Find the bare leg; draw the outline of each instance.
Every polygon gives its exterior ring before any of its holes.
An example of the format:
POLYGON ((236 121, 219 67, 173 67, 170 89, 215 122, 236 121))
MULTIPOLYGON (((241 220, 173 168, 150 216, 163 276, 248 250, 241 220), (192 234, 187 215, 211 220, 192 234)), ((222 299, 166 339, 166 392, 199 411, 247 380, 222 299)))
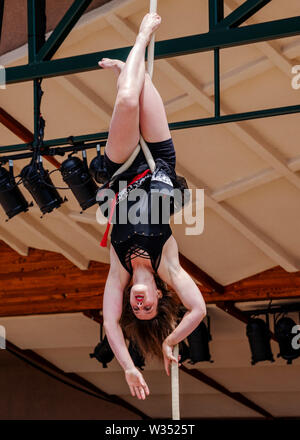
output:
MULTIPOLYGON (((156 14, 147 14, 142 21, 138 35, 135 44, 132 49, 120 74, 118 81, 118 91, 111 122, 109 130, 109 135, 105 151, 109 158, 118 163, 124 162, 132 153, 139 141, 139 126, 140 122, 139 105, 141 92, 144 86, 145 76, 145 50, 150 40, 151 35, 157 28, 161 21, 160 17, 156 14)), ((99 62, 100 67, 106 68, 105 59, 99 62)))
POLYGON ((148 73, 146 72, 144 84, 140 97, 140 130, 144 139, 149 142, 160 142, 168 139, 171 137, 164 105, 161 97, 154 85, 148 73))
MULTIPOLYGON (((159 93, 155 87, 148 73, 145 73, 144 83, 139 100, 139 120, 140 128, 139 128, 144 139, 149 142, 160 142, 170 138, 171 136, 169 129, 167 118, 163 102, 159 93)), ((109 59, 103 59, 104 68, 112 68, 116 74, 121 77, 121 73, 125 67, 125 63, 119 60, 109 59)))

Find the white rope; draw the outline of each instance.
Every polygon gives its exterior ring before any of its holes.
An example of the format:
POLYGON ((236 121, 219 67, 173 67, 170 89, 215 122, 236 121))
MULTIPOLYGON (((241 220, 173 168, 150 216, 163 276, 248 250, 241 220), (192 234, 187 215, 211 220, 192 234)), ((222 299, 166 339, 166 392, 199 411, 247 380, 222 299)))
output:
MULTIPOLYGON (((131 155, 123 165, 114 173, 112 177, 116 176, 118 174, 127 170, 131 165, 142 147, 146 160, 151 171, 153 173, 155 169, 155 162, 148 146, 142 136, 141 134, 139 143, 131 155)), ((155 33, 153 33, 150 40, 148 47, 148 54, 147 71, 151 79, 153 75, 154 57, 155 43, 155 33)), ((157 13, 157 0, 150 0, 150 13, 157 13)))
MULTIPOLYGON (((172 361, 171 367, 171 371, 172 395, 172 420, 180 420, 179 401, 179 374, 178 363, 172 361)), ((174 356, 177 360, 178 358, 179 350, 179 346, 177 343, 174 347, 174 356)))
MULTIPOLYGON (((172 400, 172 420, 180 420, 179 401, 179 374, 178 363, 173 361, 171 364, 171 378, 172 400)), ((155 34, 153 34, 151 38, 150 42, 148 46, 148 55, 147 70, 152 80, 153 73, 154 61, 155 39, 155 34)), ((152 156, 150 151, 144 140, 141 135, 140 142, 142 146, 148 164, 152 172, 153 172, 155 168, 155 163, 152 156), (153 171, 152 171, 151 164, 147 156, 149 150, 154 166, 153 171)), ((150 13, 157 13, 157 0, 150 0, 150 13)), ((179 350, 179 346, 177 343, 174 348, 174 356, 178 361, 179 350)))
MULTIPOLYGON (((133 162, 142 147, 143 150, 146 160, 151 171, 153 173, 155 169, 155 162, 148 146, 142 136, 140 134, 140 142, 135 149, 131 155, 127 160, 113 175, 113 177, 118 174, 127 170, 133 162)), ((172 399, 172 420, 180 420, 179 403, 179 378, 178 363, 173 361, 171 364, 171 377, 172 399)), ((154 60, 155 40, 155 33, 153 33, 150 41, 148 47, 148 54, 147 71, 151 79, 153 75, 154 60)), ((157 0, 150 0, 150 13, 157 13, 157 0)), ((174 348, 174 356, 178 361, 179 350, 179 346, 177 343, 174 348)))

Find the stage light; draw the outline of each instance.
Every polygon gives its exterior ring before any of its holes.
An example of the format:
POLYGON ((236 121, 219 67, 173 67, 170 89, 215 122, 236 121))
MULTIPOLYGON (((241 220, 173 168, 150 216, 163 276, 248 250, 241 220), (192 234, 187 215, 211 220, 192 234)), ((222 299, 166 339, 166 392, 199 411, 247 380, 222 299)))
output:
POLYGON ((209 329, 210 325, 210 320, 207 315, 208 326, 207 328, 203 320, 194 331, 187 337, 189 345, 190 351, 190 359, 189 363, 194 364, 198 362, 207 361, 213 362, 211 360, 211 356, 209 350, 209 341, 212 339, 210 333, 209 329))
POLYGON ((68 157, 60 166, 60 170, 63 179, 71 190, 83 210, 84 210, 95 204, 96 204, 96 194, 98 187, 90 174, 87 163, 86 158, 86 153, 84 149, 82 152, 83 157, 83 161, 77 157, 72 157, 72 152, 68 157))
POLYGON ((289 317, 283 317, 274 323, 275 330, 275 335, 279 344, 280 351, 277 357, 281 357, 286 360, 287 360, 287 364, 291 364, 293 359, 294 360, 300 355, 299 350, 294 349, 292 343, 292 339, 296 336, 292 332, 292 328, 296 325, 294 321, 289 317))
POLYGON ((2 166, 0 166, 0 204, 4 210, 8 218, 5 220, 7 221, 13 217, 21 212, 26 212, 33 203, 28 204, 25 198, 16 184, 13 172, 13 164, 12 160, 9 160, 9 171, 2 166))
POLYGON ((66 197, 63 201, 55 188, 49 176, 49 172, 43 168, 42 162, 42 158, 43 157, 39 156, 38 162, 32 162, 28 165, 23 168, 20 174, 22 178, 22 181, 25 187, 30 193, 39 207, 43 214, 49 213, 55 208, 60 207, 62 203, 67 200, 66 197))
POLYGON ((97 155, 91 162, 89 168, 91 174, 96 181, 97 182, 101 184, 105 183, 108 179, 107 171, 106 171, 104 163, 104 157, 101 153, 101 149, 99 143, 97 146, 97 155))
POLYGON ((246 328, 246 333, 248 338, 252 356, 251 364, 253 365, 258 362, 267 360, 273 362, 274 362, 273 355, 271 349, 270 341, 271 335, 269 325, 268 315, 266 315, 266 322, 262 319, 258 318, 250 318, 246 328))
POLYGON ((89 354, 90 358, 96 358, 99 362, 103 364, 103 368, 107 368, 107 363, 111 362, 114 357, 114 354, 110 346, 107 338, 106 335, 105 336, 101 342, 95 347, 94 352, 89 354))
POLYGON ((142 370, 145 365, 145 360, 143 356, 140 351, 139 347, 138 347, 131 339, 128 347, 128 351, 134 363, 134 365, 142 370))

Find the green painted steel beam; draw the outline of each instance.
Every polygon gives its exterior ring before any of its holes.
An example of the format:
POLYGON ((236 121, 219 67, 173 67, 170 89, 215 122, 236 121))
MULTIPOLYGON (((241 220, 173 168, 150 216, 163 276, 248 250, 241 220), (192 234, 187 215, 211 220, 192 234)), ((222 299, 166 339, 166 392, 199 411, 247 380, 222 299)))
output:
POLYGON ((279 107, 269 109, 259 110, 248 112, 238 113, 227 115, 222 115, 218 117, 211 117, 199 119, 177 122, 169 124, 170 130, 176 130, 206 126, 227 123, 238 122, 255 119, 278 116, 283 115, 291 114, 300 113, 300 105, 293 105, 295 106, 279 107))
MULTIPOLYGON (((28 58, 30 63, 35 63, 37 54, 40 49, 45 43, 46 21, 46 4, 45 0, 27 0, 27 6, 28 24, 27 28, 28 36, 28 58)), ((39 117, 39 106, 38 104, 39 100, 38 79, 34 79, 33 84, 33 91, 34 113, 34 145, 36 145, 38 137, 39 117)))
POLYGON ((103 57, 117 58, 121 60, 125 61, 132 47, 127 47, 125 48, 104 51, 58 59, 31 64, 8 68, 6 70, 6 83, 11 84, 21 82, 30 81, 36 78, 48 78, 58 76, 90 71, 100 69, 98 62, 103 57))
MULTIPOLYGON (((106 140, 108 136, 108 132, 98 132, 98 133, 82 135, 80 136, 75 136, 72 138, 74 143, 80 143, 98 141, 106 140)), ((11 145, 0 147, 0 153, 5 153, 30 150, 32 149, 32 143, 25 143, 21 144, 11 145)), ((67 145, 71 145, 70 138, 60 138, 49 140, 43 140, 43 147, 47 148, 50 147, 60 146, 67 145)))
MULTIPOLYGON (((214 52, 214 99, 215 117, 220 116, 220 108, 221 104, 220 99, 220 49, 215 47, 214 52)), ((210 30, 214 29, 217 24, 224 19, 224 0, 209 0, 209 24, 210 30)))
MULTIPOLYGON (((300 105, 294 105, 296 106, 278 107, 274 108, 248 112, 238 113, 227 115, 223 115, 216 117, 211 117, 170 123, 169 126, 170 130, 176 130, 192 128, 219 124, 237 122, 268 117, 271 117, 290 114, 300 113, 300 105)), ((108 136, 108 131, 78 136, 73 136, 73 142, 78 143, 98 141, 106 140, 108 136)), ((29 142, 25 144, 9 145, 0 147, 0 153, 9 153, 31 149, 31 145, 29 142)), ((43 142, 43 147, 48 148, 63 145, 70 145, 70 141, 69 138, 59 138, 57 139, 48 140, 43 142)))
POLYGON ((29 63, 34 63, 35 61, 36 55, 38 51, 37 44, 36 34, 37 32, 37 16, 38 12, 37 10, 39 6, 37 2, 39 1, 37 0, 27 0, 27 24, 28 46, 28 59, 29 63))
POLYGON ((50 60, 55 53, 69 34, 77 22, 81 17, 84 12, 90 4, 92 0, 75 0, 72 5, 67 11, 59 23, 53 31, 42 48, 40 50, 37 56, 37 61, 50 60))
POLYGON ((236 27, 244 22, 262 8, 272 0, 247 0, 240 6, 229 14, 225 19, 218 23, 215 29, 224 28, 236 27))
POLYGON ((221 96, 220 75, 220 51, 217 47, 217 49, 214 49, 214 101, 215 113, 215 117, 218 117, 220 114, 221 100, 221 96))
POLYGON ((27 30, 28 36, 28 55, 29 63, 34 63, 38 52, 45 42, 46 22, 46 15, 45 10, 46 6, 45 4, 45 0, 28 0, 27 6, 28 22, 27 30))
POLYGON ((224 0, 209 0, 209 27, 211 31, 216 25, 219 22, 224 19, 224 0))
MULTIPOLYGON (((219 30, 218 32, 210 32, 203 34, 183 37, 157 42, 155 46, 155 59, 159 59, 208 51, 218 48, 224 48, 254 43, 262 41, 294 36, 300 34, 300 17, 295 17, 247 26, 239 28, 219 30)), ((6 83, 10 84, 19 82, 32 80, 39 77, 49 78, 55 76, 71 74, 99 69, 98 62, 102 57, 117 58, 125 61, 130 51, 131 47, 120 48, 71 57, 42 62, 34 64, 12 67, 6 69, 6 83)))

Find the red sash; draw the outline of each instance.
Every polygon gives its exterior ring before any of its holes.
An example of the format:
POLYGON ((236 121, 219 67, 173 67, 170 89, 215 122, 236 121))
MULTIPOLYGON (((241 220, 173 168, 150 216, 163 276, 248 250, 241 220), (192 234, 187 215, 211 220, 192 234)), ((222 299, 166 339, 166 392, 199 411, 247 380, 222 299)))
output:
MULTIPOLYGON (((115 197, 111 201, 110 209, 110 213, 107 226, 104 234, 102 239, 100 243, 100 246, 105 247, 107 246, 107 240, 110 227, 113 214, 115 209, 117 196, 118 196, 118 193, 116 193, 115 197)), ((148 168, 143 172, 135 176, 131 182, 127 185, 127 187, 143 177, 150 172, 150 169, 148 168)))

